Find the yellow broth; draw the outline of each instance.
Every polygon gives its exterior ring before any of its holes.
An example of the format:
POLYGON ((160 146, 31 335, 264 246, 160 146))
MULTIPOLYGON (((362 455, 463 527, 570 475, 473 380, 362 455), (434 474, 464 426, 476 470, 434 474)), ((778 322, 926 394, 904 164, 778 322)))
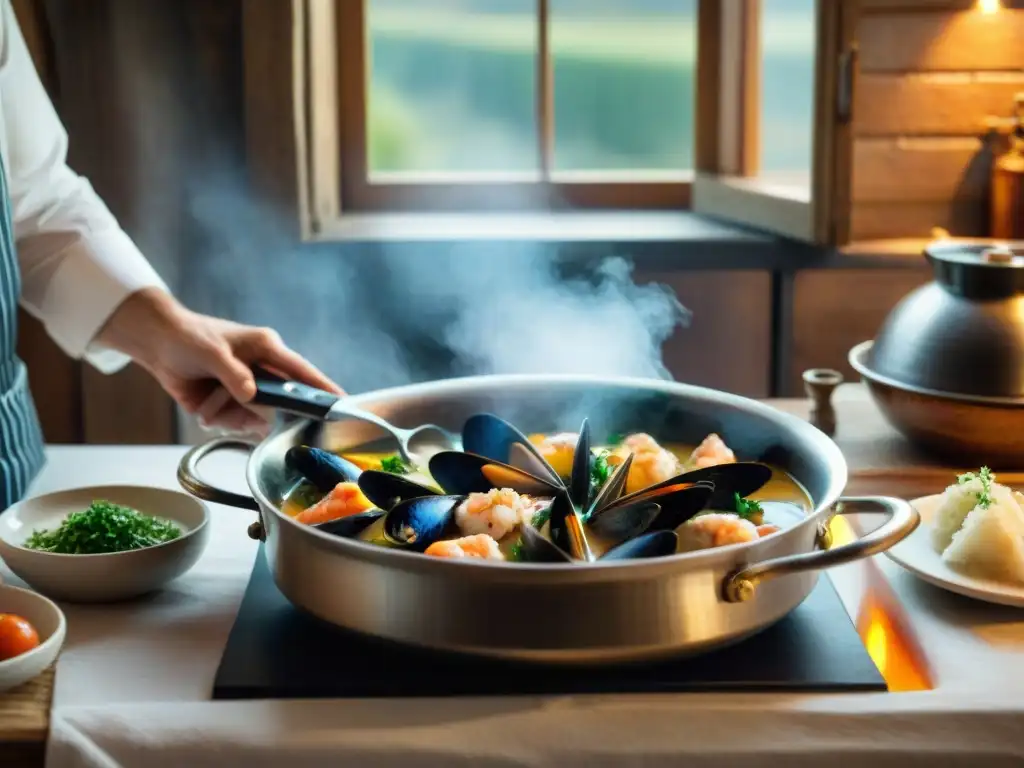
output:
MULTIPOLYGON (((764 503, 764 523, 784 528, 791 526, 813 509, 811 499, 805 489, 782 468, 769 464, 773 472, 770 481, 749 498, 764 503)), ((282 502, 282 512, 294 517, 323 495, 305 481, 300 481, 282 502)), ((392 457, 394 453, 358 451, 339 454, 363 469, 380 469, 382 460, 392 457)), ((604 541, 594 532, 587 528, 587 539, 595 556, 599 557, 611 547, 612 542, 604 541)), ((662 444, 664 448, 672 452, 682 465, 691 454, 695 446, 680 444, 662 444)), ((363 531, 357 538, 368 541, 380 540, 383 528, 383 519, 379 519, 363 531)), ((511 559, 514 554, 513 549, 519 541, 519 532, 514 532, 499 540, 499 546, 505 556, 511 559)), ((403 477, 433 487, 434 482, 424 468, 403 477)), ((735 508, 707 510, 734 513, 735 508)), ((547 523, 541 529, 542 535, 549 536, 547 523)), ((610 446, 598 446, 593 451, 610 450, 610 446)), ((461 534, 455 530, 450 538, 458 538, 461 534)))

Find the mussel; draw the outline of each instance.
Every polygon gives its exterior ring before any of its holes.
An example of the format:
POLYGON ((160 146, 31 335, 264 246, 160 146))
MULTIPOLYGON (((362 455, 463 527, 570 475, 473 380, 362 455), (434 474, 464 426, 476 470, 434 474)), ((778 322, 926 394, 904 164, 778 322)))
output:
POLYGON ((286 466, 307 480, 323 493, 328 493, 336 487, 339 482, 356 482, 362 473, 361 469, 351 462, 323 449, 306 446, 294 446, 287 451, 285 457, 286 466))
POLYGON ((315 524, 312 527, 335 536, 346 538, 353 538, 357 536, 375 522, 386 514, 384 510, 375 508, 360 513, 339 518, 321 523, 315 524))
POLYGON ((385 510, 390 510, 399 503, 414 498, 435 496, 442 495, 437 490, 392 473, 376 470, 365 470, 358 479, 359 486, 366 498, 379 507, 385 510))
POLYGON ((711 509, 733 509, 735 493, 744 499, 756 492, 769 482, 772 476, 772 469, 767 465, 756 462, 733 462, 687 471, 673 480, 690 483, 709 482, 715 487, 707 506, 711 509))
POLYGON ((394 506, 386 515, 383 522, 383 536, 387 544, 391 546, 421 552, 434 543, 444 538, 446 533, 453 523, 455 509, 465 498, 461 496, 442 496, 435 495, 409 499, 394 506))
POLYGON ((510 488, 518 493, 541 497, 551 497, 563 488, 556 484, 499 461, 471 453, 454 451, 442 451, 431 457, 428 464, 430 475, 446 493, 465 495, 472 493, 484 493, 496 488, 510 488))
POLYGON ((479 455, 517 468, 537 477, 544 479, 553 484, 560 484, 561 480, 555 471, 525 435, 512 425, 494 414, 485 413, 470 417, 464 425, 462 433, 463 450, 468 453, 479 455))
MULTIPOLYGON (((605 552, 598 560, 620 560, 662 557, 675 553, 678 543, 677 534, 673 531, 662 530, 643 534, 627 540, 605 552)), ((575 559, 561 548, 545 537, 531 525, 524 524, 521 529, 521 545, 524 559, 530 562, 541 563, 572 563, 575 559)))

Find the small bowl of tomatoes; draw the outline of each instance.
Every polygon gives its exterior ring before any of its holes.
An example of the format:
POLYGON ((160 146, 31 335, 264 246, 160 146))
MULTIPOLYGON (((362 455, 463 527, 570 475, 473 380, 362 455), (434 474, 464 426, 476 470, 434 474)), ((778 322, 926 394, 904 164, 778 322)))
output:
POLYGON ((53 664, 59 654, 64 642, 66 633, 66 621, 64 615, 57 605, 47 598, 31 590, 0 584, 0 692, 11 690, 35 678, 53 664))

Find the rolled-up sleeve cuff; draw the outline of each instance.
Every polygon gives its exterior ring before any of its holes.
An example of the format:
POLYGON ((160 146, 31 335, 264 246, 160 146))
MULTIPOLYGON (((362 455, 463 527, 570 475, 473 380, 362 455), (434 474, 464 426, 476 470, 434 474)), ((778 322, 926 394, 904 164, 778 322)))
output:
POLYGON ((128 236, 121 230, 112 228, 101 232, 95 232, 71 245, 48 285, 42 314, 48 331, 57 344, 71 357, 85 360, 105 374, 115 373, 130 362, 129 356, 100 345, 94 340, 108 319, 127 297, 139 290, 152 287, 168 290, 166 285, 128 236))

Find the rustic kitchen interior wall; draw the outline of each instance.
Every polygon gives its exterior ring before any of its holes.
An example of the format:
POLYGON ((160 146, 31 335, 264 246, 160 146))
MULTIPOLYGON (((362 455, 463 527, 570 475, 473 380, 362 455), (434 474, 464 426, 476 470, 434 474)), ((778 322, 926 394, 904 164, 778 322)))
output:
MULTIPOLYGON (((322 246, 299 253, 262 244, 251 234, 262 220, 259 204, 246 198, 246 117, 241 0, 13 0, 29 41, 71 137, 71 163, 89 178, 178 295, 195 309, 278 328, 286 339, 354 391, 453 373, 450 358, 413 324, 387 325, 395 273, 411 263, 390 255, 383 268, 373 246, 322 246), (350 309, 317 307, 314 322, 302 286, 329 286, 344 281, 365 282, 361 310, 407 358, 385 372, 377 359, 352 359, 345 338, 359 320, 350 309)), ((984 132, 971 125, 999 106, 1019 74, 996 54, 947 45, 948 34, 963 47, 970 33, 957 30, 953 1, 865 2, 867 13, 859 31, 863 68, 857 90, 853 227, 858 238, 927 235, 932 226, 950 226, 955 235, 978 232, 952 224, 961 219, 981 223, 982 192, 976 163, 983 163, 984 132), (900 23, 905 39, 894 45, 886 20, 900 23), (879 13, 879 5, 902 6, 901 12, 879 13)), ((691 328, 677 332, 664 347, 666 365, 677 379, 757 396, 799 394, 802 368, 829 365, 850 373, 844 356, 851 345, 870 337, 895 301, 929 276, 920 260, 899 259, 889 269, 691 269, 684 263, 637 264, 637 282, 657 281, 669 286, 694 313, 691 328)), ((62 357, 35 321, 25 320, 20 340, 50 442, 162 443, 177 438, 175 412, 167 397, 137 368, 108 378, 62 357)), ((450 264, 472 265, 477 254, 445 255, 450 264)))
POLYGON ((851 231, 853 240, 900 237, 927 237, 934 227, 942 227, 955 236, 987 236, 989 232, 989 186, 993 156, 1004 148, 1001 136, 987 128, 988 117, 1007 117, 1012 113, 1014 95, 1024 89, 1024 10, 1006 1, 996 11, 986 14, 975 0, 862 0, 862 15, 859 25, 859 73, 855 97, 851 231))

